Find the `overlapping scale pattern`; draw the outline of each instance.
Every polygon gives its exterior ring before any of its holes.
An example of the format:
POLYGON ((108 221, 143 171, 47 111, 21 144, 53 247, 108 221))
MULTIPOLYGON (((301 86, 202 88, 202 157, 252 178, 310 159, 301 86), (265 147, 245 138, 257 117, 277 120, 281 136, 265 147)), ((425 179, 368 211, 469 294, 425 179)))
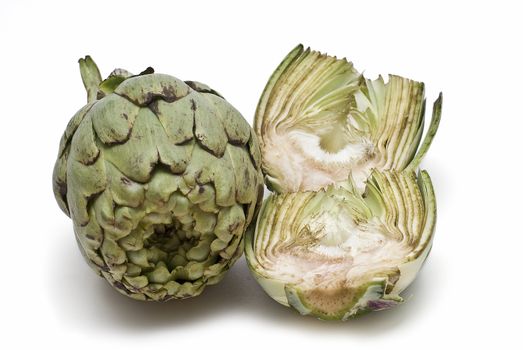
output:
POLYGON ((122 293, 136 299, 149 300, 166 300, 200 295, 205 286, 219 282, 224 274, 242 253, 244 232, 254 219, 263 194, 263 180, 260 168, 261 158, 255 134, 240 113, 213 90, 201 83, 187 82, 163 74, 146 74, 125 78, 110 94, 98 94, 98 99, 87 104, 71 120, 62 138, 53 176, 53 185, 56 198, 63 211, 72 218, 77 240, 82 252, 92 268, 122 293))

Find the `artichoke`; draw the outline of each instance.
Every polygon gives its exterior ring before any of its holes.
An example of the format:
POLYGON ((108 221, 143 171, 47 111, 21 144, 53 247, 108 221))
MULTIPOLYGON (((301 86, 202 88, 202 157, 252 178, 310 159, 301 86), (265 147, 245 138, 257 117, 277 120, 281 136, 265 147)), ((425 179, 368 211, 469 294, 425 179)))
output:
POLYGON ((434 102, 432 119, 423 140, 425 102, 423 83, 393 75, 386 82, 381 76, 374 80, 367 79, 348 62, 299 46, 289 53, 270 78, 260 99, 255 117, 254 128, 259 138, 262 155, 262 167, 267 185, 273 192, 264 201, 255 228, 247 232, 245 248, 248 265, 263 289, 277 302, 321 319, 345 320, 368 311, 390 308, 403 300, 400 294, 415 278, 431 248, 436 219, 436 205, 433 187, 428 173, 418 168, 429 147, 440 122, 442 95, 434 102))
POLYGON ((88 103, 77 112, 70 121, 61 140, 53 175, 54 194, 61 209, 71 218, 79 247, 89 265, 122 294, 141 300, 164 300, 197 296, 208 285, 217 284, 243 251, 244 233, 257 215, 263 192, 263 180, 259 147, 253 130, 236 109, 214 90, 199 82, 183 81, 168 75, 156 74, 149 68, 137 76, 118 68, 104 81, 91 57, 79 60, 82 78, 88 95, 88 103))

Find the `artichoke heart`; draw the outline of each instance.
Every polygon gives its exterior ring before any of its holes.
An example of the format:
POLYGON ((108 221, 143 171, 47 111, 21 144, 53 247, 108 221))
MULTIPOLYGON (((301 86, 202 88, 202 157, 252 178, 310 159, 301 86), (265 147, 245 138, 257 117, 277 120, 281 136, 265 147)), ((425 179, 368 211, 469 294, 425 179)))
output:
POLYGON ((436 218, 436 202, 431 181, 427 172, 418 168, 430 145, 440 122, 442 95, 434 102, 431 121, 423 138, 425 104, 423 83, 392 75, 385 81, 381 76, 374 80, 367 79, 346 60, 322 54, 299 46, 289 53, 270 78, 260 99, 255 117, 254 129, 259 138, 262 158, 262 168, 267 186, 272 192, 264 202, 255 226, 247 232, 245 250, 250 269, 264 290, 279 303, 322 319, 344 320, 368 311, 390 308, 403 300, 400 294, 415 278, 431 248, 436 218))
POLYGON ((53 174, 53 186, 55 197, 60 207, 72 220, 77 242, 88 264, 122 294, 141 300, 164 300, 197 296, 208 285, 217 284, 243 251, 245 231, 255 220, 263 195, 263 176, 261 172, 261 157, 256 135, 240 113, 213 89, 201 83, 181 80, 165 74, 156 74, 150 67, 137 76, 118 68, 103 82, 95 62, 89 56, 78 61, 89 102, 72 117, 63 135, 53 174))

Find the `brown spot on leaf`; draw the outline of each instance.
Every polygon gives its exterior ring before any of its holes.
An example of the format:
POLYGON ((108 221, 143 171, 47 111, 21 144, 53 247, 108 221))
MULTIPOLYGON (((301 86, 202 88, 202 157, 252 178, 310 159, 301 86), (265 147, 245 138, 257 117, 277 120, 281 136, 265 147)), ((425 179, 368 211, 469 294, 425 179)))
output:
POLYGON ((231 232, 235 231, 238 227, 241 224, 238 222, 236 222, 228 226, 228 230, 231 232))
POLYGON ((125 287, 123 283, 119 281, 116 281, 112 284, 116 287, 114 288, 117 288, 127 293, 128 294, 131 292, 125 287))
POLYGON ((250 183, 249 172, 247 168, 244 168, 244 179, 245 185, 246 187, 250 187, 250 183))
POLYGON ((105 97, 105 93, 103 91, 99 90, 98 89, 96 99, 99 100, 100 100, 105 97))
MULTIPOLYGON (((115 139, 109 142, 105 143, 106 145, 111 146, 123 144, 128 141, 130 137, 132 132, 132 128, 129 128, 129 129, 126 136, 121 140, 119 140, 115 139)), ((111 127, 111 131, 115 136, 117 135, 115 130, 112 128, 111 127)))
POLYGON ((158 101, 156 100, 157 101, 152 101, 148 106, 151 111, 155 114, 158 115, 159 113, 158 101))
POLYGON ((176 96, 174 88, 171 86, 164 86, 162 90, 162 95, 164 96, 161 96, 165 101, 170 103, 176 101, 178 98, 178 96, 176 96))
POLYGON ((94 164, 98 159, 100 155, 100 151, 97 147, 96 152, 97 153, 93 155, 91 159, 85 159, 87 160, 82 159, 78 161, 84 165, 88 166, 94 164))
POLYGON ((217 96, 223 99, 224 99, 217 91, 211 88, 204 88, 203 86, 196 82, 192 81, 185 81, 186 84, 191 88, 196 91, 200 93, 209 93, 217 96))
MULTIPOLYGON (((163 100, 169 103, 171 103, 177 100, 183 96, 177 96, 174 87, 170 85, 167 86, 163 86, 161 93, 159 93, 149 92, 144 95, 144 102, 139 105, 144 106, 148 106, 155 101, 162 99, 163 100)), ((137 102, 133 101, 131 102, 135 103, 137 102)))
POLYGON ((56 184, 60 195, 62 199, 66 202, 67 188, 67 184, 64 182, 60 181, 56 181, 56 184))
POLYGON ((173 296, 169 295, 164 296, 162 299, 160 299, 161 302, 165 302, 170 300, 173 299, 173 296))

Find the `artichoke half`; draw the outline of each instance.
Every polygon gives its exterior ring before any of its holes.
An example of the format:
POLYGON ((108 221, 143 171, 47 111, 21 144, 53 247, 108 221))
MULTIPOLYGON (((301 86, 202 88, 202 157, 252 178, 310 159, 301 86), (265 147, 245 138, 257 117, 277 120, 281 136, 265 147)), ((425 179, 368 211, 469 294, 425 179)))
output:
POLYGON ((391 75, 386 83, 383 78, 369 80, 357 71, 350 62, 307 49, 300 45, 290 52, 273 74, 262 95, 255 116, 255 131, 259 138, 262 155, 262 168, 267 186, 273 191, 263 203, 255 228, 247 232, 245 249, 249 267, 262 287, 273 299, 304 314, 310 314, 322 319, 345 319, 373 310, 387 309, 402 301, 400 294, 414 279, 431 248, 436 218, 435 196, 429 174, 418 168, 433 139, 440 121, 442 96, 434 102, 432 119, 423 140, 425 102, 423 83, 391 75))
POLYGON ((72 220, 78 245, 89 265, 121 293, 140 300, 165 300, 190 297, 200 294, 206 285, 217 284, 243 251, 244 232, 257 215, 263 192, 260 150, 253 130, 236 109, 214 90, 198 82, 184 82, 169 75, 157 74, 150 68, 136 76, 118 68, 104 81, 91 57, 79 60, 83 81, 88 94, 88 103, 73 116, 62 137, 53 175, 53 188, 58 205, 72 220))

